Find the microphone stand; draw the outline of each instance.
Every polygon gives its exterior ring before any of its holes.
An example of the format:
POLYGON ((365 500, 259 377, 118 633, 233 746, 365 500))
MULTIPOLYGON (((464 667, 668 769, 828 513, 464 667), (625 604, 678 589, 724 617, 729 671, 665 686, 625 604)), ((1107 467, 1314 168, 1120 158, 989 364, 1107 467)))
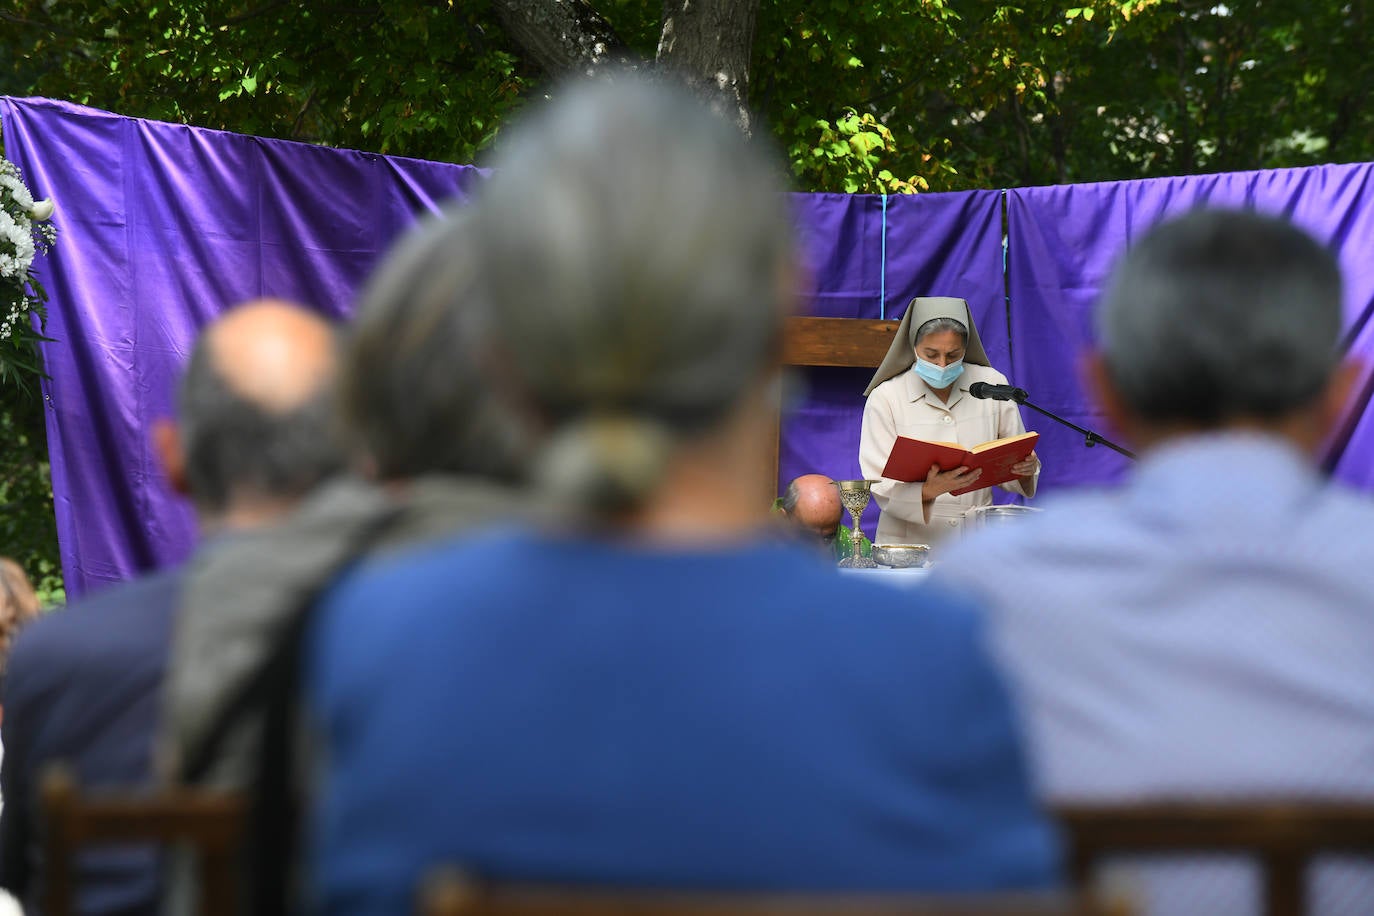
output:
POLYGON ((1133 460, 1138 459, 1134 453, 1116 444, 1094 432, 1079 426, 1059 416, 1028 401, 1026 393, 1018 389, 1015 395, 1008 398, 1019 405, 1029 408, 1085 436, 1085 446, 1090 448, 1099 444, 1109 448, 1133 460))

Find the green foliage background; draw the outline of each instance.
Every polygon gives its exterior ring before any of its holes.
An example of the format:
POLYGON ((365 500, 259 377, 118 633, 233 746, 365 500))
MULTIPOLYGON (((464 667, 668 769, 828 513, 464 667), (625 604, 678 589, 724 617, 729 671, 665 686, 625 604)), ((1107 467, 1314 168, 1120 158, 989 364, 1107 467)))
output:
MULTIPOLYGON (((804 191, 949 190, 1127 178, 1362 160, 1374 156, 1374 69, 1366 0, 883 0, 759 0, 749 98, 763 129, 778 139, 804 191), (837 130, 851 114, 867 124, 847 133, 837 130)), ((69 99, 130 115, 443 161, 478 162, 503 120, 550 84, 505 35, 492 0, 11 0, 2 22, 0 91, 69 99)), ((652 61, 659 37, 661 5, 643 0, 588 0, 632 50, 652 61)))
POLYGON ((43 418, 44 403, 39 396, 24 393, 14 386, 0 387, 0 477, 0 552, 18 560, 30 577, 45 607, 65 601, 60 563, 57 553, 57 536, 43 418))
MULTIPOLYGON (((33 341, 48 339, 39 333, 12 336, 11 345, 22 339, 27 349, 7 351, 0 370, 0 555, 11 557, 24 568, 44 607, 51 607, 66 601, 59 553, 43 412, 45 403, 39 387, 39 371, 33 341), (26 363, 25 358, 36 360, 32 366, 26 363)), ((44 302, 46 294, 36 280, 32 290, 44 302)), ((5 150, 0 136, 0 156, 5 150)), ((40 248, 37 258, 46 256, 40 248)))
MULTIPOLYGON (((1147 177, 1374 159, 1374 70, 1368 0, 881 0, 759 0, 749 99, 761 131, 774 136, 803 191, 940 191, 1147 177)), ((479 163, 501 124, 527 101, 548 92, 549 77, 530 64, 502 30, 493 0, 9 0, 0 7, 0 93, 64 98, 132 116, 436 160, 479 163)), ((55 544, 30 546, 51 535, 51 498, 41 446, 41 411, 0 388, 2 550, 28 551, 30 569, 42 579, 56 560, 55 544)), ((662 4, 640 0, 589 0, 630 48, 652 61, 659 37, 662 4)))

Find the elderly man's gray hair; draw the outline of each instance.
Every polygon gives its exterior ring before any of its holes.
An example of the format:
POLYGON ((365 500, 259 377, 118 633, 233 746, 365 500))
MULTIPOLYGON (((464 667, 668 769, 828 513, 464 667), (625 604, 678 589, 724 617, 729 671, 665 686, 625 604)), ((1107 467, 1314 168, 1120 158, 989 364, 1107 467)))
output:
POLYGON ((196 341, 178 390, 178 412, 186 463, 185 470, 189 494, 200 512, 211 516, 229 510, 236 499, 292 500, 301 497, 344 467, 343 454, 336 434, 335 387, 332 380, 303 402, 286 410, 274 410, 236 391, 222 373, 212 349, 209 334, 202 334, 196 341))
POLYGON ((480 237, 495 332, 522 396, 552 428, 537 471, 548 492, 596 513, 634 505, 655 487, 673 443, 717 423, 772 366, 780 347, 784 292, 791 260, 791 234, 783 183, 765 144, 747 139, 682 88, 621 73, 612 80, 564 87, 537 117, 511 132, 483 194, 480 237))
POLYGON ((479 255, 474 248, 472 220, 467 213, 451 209, 441 216, 428 218, 394 245, 365 288, 345 340, 341 392, 343 424, 353 450, 369 459, 379 480, 403 480, 434 472, 513 480, 519 473, 512 446, 513 431, 494 399, 487 377, 492 366, 485 358, 474 301, 479 255))
POLYGON ((778 507, 789 516, 795 513, 801 494, 801 489, 795 478, 788 484, 778 502, 778 507))
POLYGON ((1281 220, 1248 212, 1199 211, 1155 228, 1120 262, 1098 312, 1099 344, 1108 373, 1124 400, 1144 420, 1212 425, 1233 418, 1274 419, 1310 404, 1324 388, 1339 357, 1342 291, 1340 270, 1334 256, 1304 232, 1281 220))

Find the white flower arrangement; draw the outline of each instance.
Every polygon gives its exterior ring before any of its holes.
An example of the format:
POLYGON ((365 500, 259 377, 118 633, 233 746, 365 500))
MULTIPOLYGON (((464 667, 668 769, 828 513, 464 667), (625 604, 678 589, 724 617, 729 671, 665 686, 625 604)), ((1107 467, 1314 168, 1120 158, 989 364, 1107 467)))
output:
POLYGON ((51 200, 34 200, 19 171, 11 162, 0 156, 0 385, 10 381, 25 390, 42 372, 36 344, 49 339, 42 334, 46 316, 46 292, 33 274, 33 263, 36 256, 49 250, 56 239, 56 228, 48 221, 54 210, 51 200), (34 327, 32 316, 38 316, 38 327, 34 327))

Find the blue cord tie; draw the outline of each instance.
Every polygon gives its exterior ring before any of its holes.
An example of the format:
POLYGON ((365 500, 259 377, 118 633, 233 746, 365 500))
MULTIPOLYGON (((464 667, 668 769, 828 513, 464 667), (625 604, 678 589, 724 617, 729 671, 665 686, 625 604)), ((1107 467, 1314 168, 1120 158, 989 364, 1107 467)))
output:
POLYGON ((887 223, 886 219, 888 196, 884 191, 882 195, 882 221, 880 273, 880 320, 885 320, 885 304, 886 300, 885 289, 886 259, 886 239, 887 223))

